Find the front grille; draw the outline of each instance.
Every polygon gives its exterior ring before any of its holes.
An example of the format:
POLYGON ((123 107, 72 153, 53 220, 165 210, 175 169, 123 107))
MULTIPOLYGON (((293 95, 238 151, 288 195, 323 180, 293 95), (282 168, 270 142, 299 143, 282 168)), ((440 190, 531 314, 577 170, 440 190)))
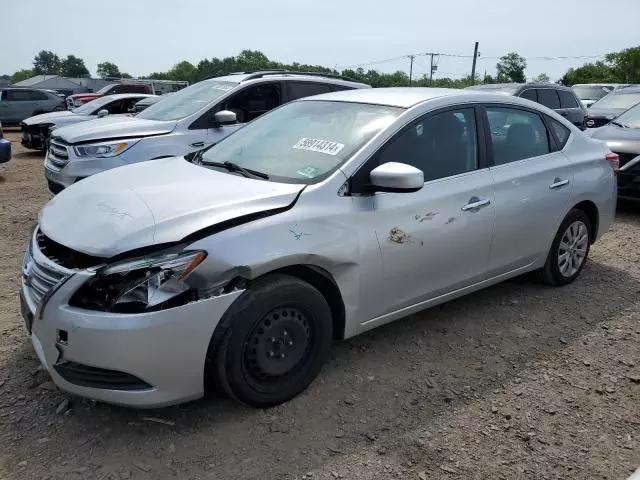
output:
POLYGON ((605 125, 609 123, 611 121, 606 118, 598 117, 588 117, 586 121, 587 127, 592 128, 597 128, 605 125))
POLYGON ((134 391, 153 389, 151 385, 137 377, 123 372, 88 366, 70 361, 63 361, 54 365, 56 372, 67 381, 76 385, 93 388, 134 391))
POLYGON ((92 267, 104 263, 105 259, 99 257, 95 257, 73 250, 54 241, 39 230, 36 234, 36 242, 39 249, 48 259, 57 264, 69 269, 83 269, 92 267))
POLYGON ((69 159, 68 148, 68 144, 58 138, 53 138, 50 140, 49 153, 48 158, 51 163, 59 167, 63 167, 68 163, 69 159))
POLYGON ((23 267, 23 282, 33 303, 38 306, 45 295, 57 284, 66 277, 64 273, 40 264, 27 252, 23 267))

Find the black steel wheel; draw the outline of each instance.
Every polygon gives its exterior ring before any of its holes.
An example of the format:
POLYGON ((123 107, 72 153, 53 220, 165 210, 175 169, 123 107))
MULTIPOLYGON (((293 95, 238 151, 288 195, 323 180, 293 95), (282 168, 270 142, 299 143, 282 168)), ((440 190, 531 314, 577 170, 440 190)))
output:
POLYGON ((217 384, 229 395, 244 403, 261 408, 280 404, 299 394, 314 380, 328 356, 333 336, 331 310, 326 300, 319 291, 309 284, 297 278, 279 274, 265 277, 251 284, 224 315, 213 336, 208 351, 206 374, 209 378, 213 375, 217 384))

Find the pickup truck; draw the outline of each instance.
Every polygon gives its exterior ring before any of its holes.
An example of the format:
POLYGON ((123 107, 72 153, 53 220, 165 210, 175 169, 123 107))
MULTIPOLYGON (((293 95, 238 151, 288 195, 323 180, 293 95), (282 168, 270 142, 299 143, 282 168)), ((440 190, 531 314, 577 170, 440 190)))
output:
POLYGON ((106 86, 94 93, 89 92, 71 95, 66 98, 67 105, 70 110, 88 102, 107 95, 128 93, 147 94, 153 94, 153 89, 151 85, 143 84, 112 84, 106 86))

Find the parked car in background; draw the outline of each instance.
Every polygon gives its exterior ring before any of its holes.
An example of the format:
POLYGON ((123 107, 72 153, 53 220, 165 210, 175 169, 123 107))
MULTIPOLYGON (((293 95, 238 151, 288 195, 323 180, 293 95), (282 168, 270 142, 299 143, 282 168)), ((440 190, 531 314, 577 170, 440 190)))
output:
POLYGON ((0 122, 0 164, 9 162, 11 158, 11 141, 4 139, 3 128, 2 130, 2 125, 0 122))
POLYGON ((626 84, 617 84, 612 83, 608 84, 576 84, 571 87, 574 91, 579 99, 585 107, 589 108, 594 103, 615 89, 626 86, 626 84))
POLYGON ((640 86, 627 86, 629 87, 620 88, 613 91, 590 106, 588 111, 587 128, 596 128, 605 125, 622 113, 636 104, 640 103, 640 86))
POLYGON ((342 77, 327 74, 296 72, 270 71, 232 74, 203 81, 174 93, 132 117, 123 117, 99 119, 85 125, 74 125, 57 129, 51 139, 51 145, 45 161, 45 173, 50 191, 54 194, 79 180, 99 172, 128 164, 166 157, 193 153, 221 140, 244 124, 285 103, 302 97, 339 90, 366 88, 371 87, 342 77))
POLYGON ((34 89, 11 87, 5 87, 0 90, 0 120, 5 126, 12 125, 17 125, 25 119, 43 113, 65 110, 65 100, 54 94, 46 91, 34 89))
POLYGON ((625 200, 640 200, 640 103, 611 120, 607 125, 587 131, 588 135, 595 139, 606 141, 608 147, 619 156, 620 168, 618 172, 618 198, 625 200))
POLYGON ((144 110, 151 105, 155 104, 160 100, 166 98, 169 94, 159 96, 151 96, 141 100, 135 104, 134 109, 134 113, 138 113, 144 110))
POLYGON ((492 84, 476 85, 467 87, 467 89, 487 91, 494 93, 503 93, 527 99, 541 104, 555 111, 567 119, 576 126, 583 130, 586 128, 586 121, 587 111, 578 98, 573 90, 568 87, 555 84, 540 84, 528 83, 524 84, 514 83, 507 83, 505 84, 492 84))
POLYGON ((104 96, 110 95, 127 93, 146 94, 153 94, 151 85, 141 84, 113 84, 106 86, 94 93, 87 93, 75 94, 68 96, 66 100, 68 108, 72 109, 91 101, 104 96))
POLYGON ((135 113, 134 107, 139 101, 156 97, 151 95, 139 94, 117 94, 105 96, 89 102, 72 110, 67 110, 38 115, 24 120, 20 125, 22 129, 22 145, 28 148, 40 150, 46 150, 51 130, 58 127, 74 124, 111 115, 119 115, 135 113))
MULTIPOLYGON (((127 166, 93 176, 66 189, 43 208, 24 259, 21 293, 22 312, 38 357, 60 389, 102 401, 141 407, 154 407, 197 399, 213 383, 241 402, 262 408, 285 402, 303 391, 316 377, 329 356, 332 340, 348 338, 418 311, 530 271, 551 285, 567 285, 578 277, 588 257, 590 247, 612 224, 616 204, 615 157, 602 142, 590 139, 555 112, 519 98, 456 89, 384 88, 335 92, 294 101, 261 116, 189 161, 182 156, 127 166)), ((158 116, 176 99, 188 111, 185 100, 231 81, 227 76, 156 104, 158 116)))

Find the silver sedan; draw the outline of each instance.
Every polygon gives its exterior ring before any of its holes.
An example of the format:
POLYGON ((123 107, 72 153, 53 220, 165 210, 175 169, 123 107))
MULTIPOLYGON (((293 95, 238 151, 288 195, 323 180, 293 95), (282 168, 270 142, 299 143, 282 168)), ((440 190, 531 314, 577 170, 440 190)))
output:
MULTIPOLYGON (((259 118, 207 150, 189 158, 175 157, 132 165, 97 174, 64 190, 43 208, 24 259, 21 295, 23 313, 36 353, 60 389, 107 402, 144 407, 177 403, 201 397, 209 386, 217 384, 236 400, 258 407, 274 406, 299 394, 312 382, 329 356, 332 341, 348 338, 421 310, 534 270, 545 283, 561 287, 574 281, 583 269, 591 246, 611 225, 615 212, 617 158, 603 143, 589 138, 552 110, 524 99, 466 90, 402 88, 343 91, 291 102, 259 118)), ((217 112, 226 118, 233 112, 217 112)))

